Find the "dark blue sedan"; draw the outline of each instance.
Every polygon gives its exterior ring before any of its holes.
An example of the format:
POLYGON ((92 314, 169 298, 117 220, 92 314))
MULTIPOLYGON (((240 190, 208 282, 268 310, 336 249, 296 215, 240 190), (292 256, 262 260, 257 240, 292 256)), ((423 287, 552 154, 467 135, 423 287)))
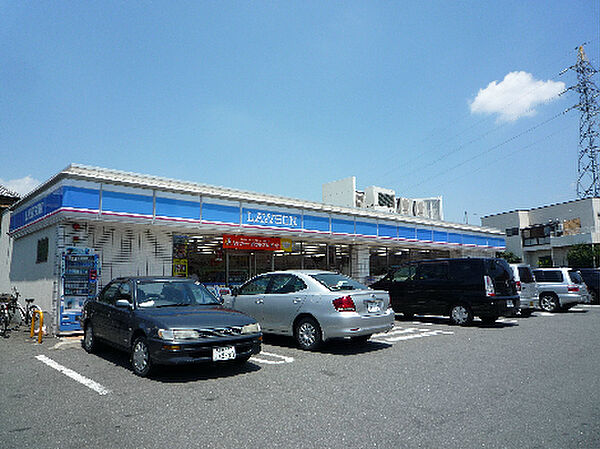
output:
POLYGON ((259 324, 247 315, 223 307, 218 299, 201 284, 187 279, 163 277, 126 277, 113 279, 95 299, 85 303, 81 319, 84 335, 82 346, 88 352, 93 352, 100 341, 130 353, 133 372, 140 376, 147 376, 155 364, 176 364, 209 361, 220 362, 245 363, 251 356, 261 351, 262 334, 259 324))

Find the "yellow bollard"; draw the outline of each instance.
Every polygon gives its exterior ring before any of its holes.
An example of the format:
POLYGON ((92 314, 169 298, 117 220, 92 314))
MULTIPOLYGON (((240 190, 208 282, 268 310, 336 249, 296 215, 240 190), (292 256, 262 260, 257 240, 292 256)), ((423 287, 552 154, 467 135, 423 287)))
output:
POLYGON ((37 310, 33 310, 32 320, 31 323, 30 338, 33 338, 35 333, 34 328, 35 330, 35 320, 36 314, 39 314, 40 316, 38 335, 38 343, 40 344, 42 343, 43 329, 43 323, 44 319, 43 312, 40 310, 35 309, 37 310))

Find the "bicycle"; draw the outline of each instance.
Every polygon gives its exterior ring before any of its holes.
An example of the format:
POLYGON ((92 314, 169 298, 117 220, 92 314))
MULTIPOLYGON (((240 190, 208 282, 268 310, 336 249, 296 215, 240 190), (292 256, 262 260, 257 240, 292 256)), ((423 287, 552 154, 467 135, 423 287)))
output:
POLYGON ((0 302, 0 328, 2 332, 3 337, 7 338, 8 336, 8 329, 10 320, 10 316, 8 311, 8 307, 6 302, 0 302))
POLYGON ((42 311, 37 305, 33 304, 34 298, 25 298, 26 305, 25 307, 18 302, 18 299, 20 295, 16 288, 12 288, 15 294, 11 295, 6 305, 7 312, 9 317, 9 323, 13 322, 17 328, 22 324, 29 326, 31 323, 35 310, 42 311))

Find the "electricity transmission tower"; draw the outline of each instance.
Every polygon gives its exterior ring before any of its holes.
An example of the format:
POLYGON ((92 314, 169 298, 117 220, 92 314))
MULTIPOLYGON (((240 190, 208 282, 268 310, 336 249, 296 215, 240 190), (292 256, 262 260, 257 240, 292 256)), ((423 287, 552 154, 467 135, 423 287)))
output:
POLYGON ((590 63, 585 53, 582 45, 578 49, 578 58, 576 64, 562 71, 561 74, 571 70, 576 71, 578 84, 567 89, 575 91, 579 94, 579 103, 571 108, 578 109, 581 113, 579 125, 578 172, 577 187, 577 198, 600 197, 600 173, 598 163, 599 142, 598 121, 599 110, 597 100, 599 91, 592 78, 598 71, 590 63))

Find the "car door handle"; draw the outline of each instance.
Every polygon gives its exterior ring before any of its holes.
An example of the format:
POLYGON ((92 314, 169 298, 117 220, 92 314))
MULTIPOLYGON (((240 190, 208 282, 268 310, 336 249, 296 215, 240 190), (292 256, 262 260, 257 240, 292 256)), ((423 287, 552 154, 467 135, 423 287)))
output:
POLYGON ((303 301, 302 300, 301 298, 295 298, 293 301, 294 304, 297 304, 303 301))
POLYGON ((264 300, 262 299, 258 299, 254 302, 257 304, 263 304, 264 302, 264 300))

